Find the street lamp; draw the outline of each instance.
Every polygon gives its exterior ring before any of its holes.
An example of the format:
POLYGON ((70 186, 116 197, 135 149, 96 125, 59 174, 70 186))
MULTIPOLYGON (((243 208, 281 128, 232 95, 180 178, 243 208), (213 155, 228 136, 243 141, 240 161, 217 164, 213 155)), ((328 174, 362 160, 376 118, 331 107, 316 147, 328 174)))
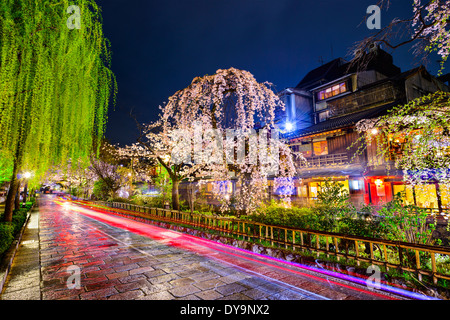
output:
POLYGON ((290 122, 286 122, 285 127, 285 128, 287 132, 291 132, 292 131, 294 127, 292 123, 290 122))

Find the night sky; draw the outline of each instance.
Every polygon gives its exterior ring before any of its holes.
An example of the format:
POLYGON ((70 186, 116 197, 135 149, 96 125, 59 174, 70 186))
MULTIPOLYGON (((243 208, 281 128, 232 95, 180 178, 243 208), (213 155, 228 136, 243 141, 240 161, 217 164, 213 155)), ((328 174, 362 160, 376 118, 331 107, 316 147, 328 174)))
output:
MULTIPOLYGON (((137 131, 135 123, 129 116, 131 109, 140 122, 148 123, 156 119, 159 112, 158 107, 175 92, 188 86, 194 77, 213 73, 217 70, 233 67, 250 71, 259 82, 269 81, 275 85, 277 91, 296 86, 308 71, 338 57, 348 58, 349 49, 353 43, 366 37, 375 31, 367 29, 364 19, 368 5, 376 4, 377 0, 199 0, 162 0, 158 1, 140 0, 98 0, 102 12, 105 36, 111 41, 112 67, 118 82, 117 105, 110 109, 106 135, 111 143, 129 144, 136 141, 137 131)), ((410 17, 412 10, 412 0, 394 0, 389 9, 381 11, 381 22, 382 28, 395 17, 402 18, 410 17)), ((404 71, 420 65, 420 61, 413 57, 408 46, 392 52, 395 63, 404 71)), ((426 66, 433 75, 439 69, 435 58, 426 66)))

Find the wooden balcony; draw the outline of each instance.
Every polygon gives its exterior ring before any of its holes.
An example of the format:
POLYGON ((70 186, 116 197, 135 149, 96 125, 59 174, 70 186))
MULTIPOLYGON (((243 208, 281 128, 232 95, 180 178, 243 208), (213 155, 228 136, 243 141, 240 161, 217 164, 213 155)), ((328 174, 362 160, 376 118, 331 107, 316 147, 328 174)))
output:
POLYGON ((349 164, 350 160, 348 154, 346 153, 339 153, 337 154, 331 154, 319 156, 314 156, 306 159, 308 163, 302 163, 301 162, 300 167, 304 168, 313 167, 325 167, 334 166, 345 165, 349 164))
POLYGON ((398 98, 399 94, 398 90, 390 84, 386 83, 375 87, 362 90, 335 100, 330 101, 327 103, 329 108, 329 117, 335 117, 354 112, 368 108, 372 106, 384 104, 395 101, 398 98))

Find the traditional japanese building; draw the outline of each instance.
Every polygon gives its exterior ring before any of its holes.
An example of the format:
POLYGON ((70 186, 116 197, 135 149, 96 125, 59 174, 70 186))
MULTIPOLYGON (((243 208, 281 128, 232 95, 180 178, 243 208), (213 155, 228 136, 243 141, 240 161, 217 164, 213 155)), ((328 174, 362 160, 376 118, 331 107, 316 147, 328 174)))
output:
MULTIPOLYGON (((357 154, 360 134, 355 130, 355 125, 358 121, 383 116, 393 107, 404 104, 418 97, 440 90, 448 91, 448 86, 442 81, 430 75, 423 66, 404 72, 394 65, 392 56, 378 47, 365 54, 370 55, 369 63, 363 71, 341 58, 333 60, 311 71, 300 81, 296 87, 283 90, 280 94, 286 105, 286 113, 277 120, 283 129, 293 150, 302 153, 308 161, 300 165, 295 200, 298 204, 307 204, 316 200, 318 190, 325 180, 330 178, 336 181, 340 181, 349 192, 352 201, 355 205, 368 204, 378 205, 392 200, 393 195, 406 190, 405 202, 428 208, 449 207, 450 203, 445 199, 440 199, 433 184, 413 190, 402 183, 402 172, 397 172, 392 164, 392 159, 381 159, 377 156, 375 139, 367 139, 367 147, 362 153, 357 154)), ((397 149, 395 145, 400 142, 392 141, 393 157, 397 149)))

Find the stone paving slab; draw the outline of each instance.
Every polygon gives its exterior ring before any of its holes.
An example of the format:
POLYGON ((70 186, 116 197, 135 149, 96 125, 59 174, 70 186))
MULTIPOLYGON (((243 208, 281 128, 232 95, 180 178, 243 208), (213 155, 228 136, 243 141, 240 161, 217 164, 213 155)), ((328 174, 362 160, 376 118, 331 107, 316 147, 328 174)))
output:
POLYGON ((12 265, 10 274, 9 274, 2 293, 0 299, 5 300, 40 300, 41 298, 40 284, 39 249, 39 214, 37 210, 32 210, 28 223, 25 228, 21 243, 20 244, 12 265))

